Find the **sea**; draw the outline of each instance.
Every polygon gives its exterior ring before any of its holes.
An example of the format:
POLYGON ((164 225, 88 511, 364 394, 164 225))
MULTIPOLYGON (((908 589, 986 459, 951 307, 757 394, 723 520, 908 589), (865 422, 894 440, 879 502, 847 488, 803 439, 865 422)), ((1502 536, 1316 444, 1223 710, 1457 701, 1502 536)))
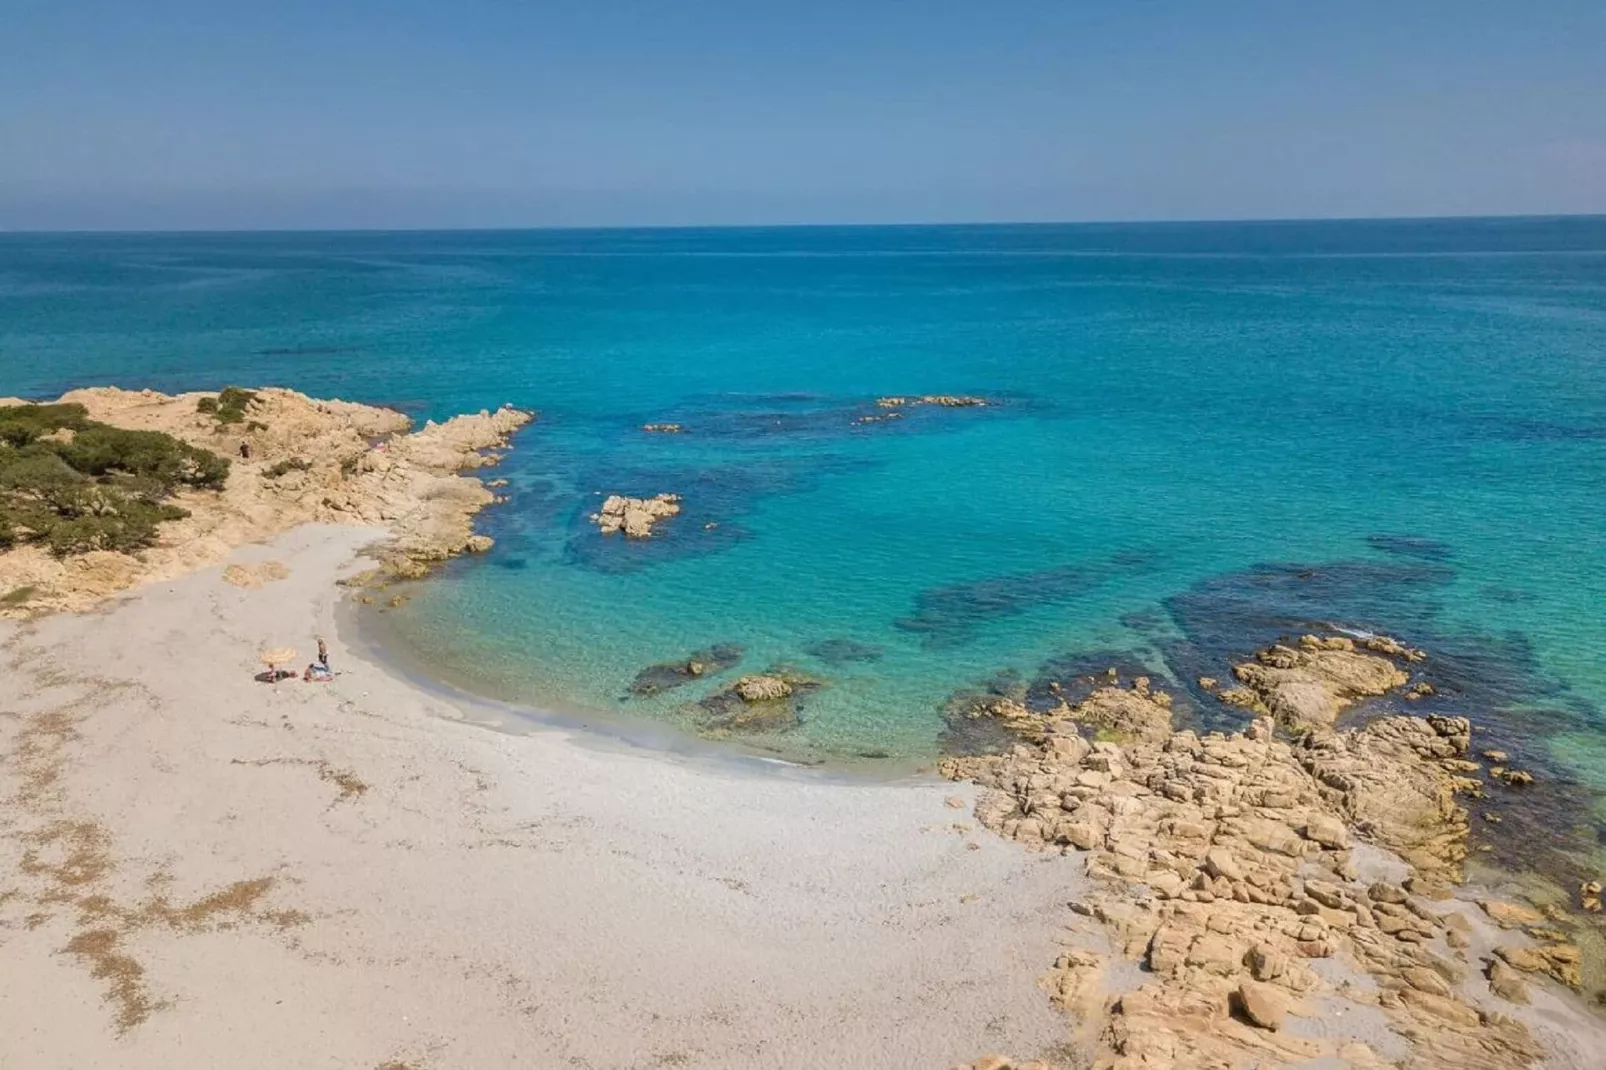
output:
POLYGON ((1267 642, 1308 631, 1386 632, 1429 651, 1421 711, 1461 713, 1570 802, 1564 823, 1590 841, 1606 831, 1606 469, 1606 217, 1383 221, 414 232, 0 235, 0 394, 44 398, 87 383, 179 391, 268 384, 400 408, 420 421, 509 403, 540 412, 491 474, 507 482, 480 524, 497 545, 377 602, 369 624, 385 650, 440 684, 531 711, 662 724, 799 762, 923 763, 963 743, 961 709, 970 695, 1029 691, 1113 666, 1175 692, 1179 718, 1207 729, 1239 723, 1198 684, 1267 642), (805 681, 793 721, 734 732, 703 701, 740 675, 768 669, 805 681), (589 517, 610 494, 680 494, 684 511, 643 542, 601 537, 589 517), (881 396, 979 395, 985 407, 878 406, 881 396), (666 670, 696 657, 711 665, 701 677, 666 670), (680 434, 643 432, 647 423, 679 423, 680 434))

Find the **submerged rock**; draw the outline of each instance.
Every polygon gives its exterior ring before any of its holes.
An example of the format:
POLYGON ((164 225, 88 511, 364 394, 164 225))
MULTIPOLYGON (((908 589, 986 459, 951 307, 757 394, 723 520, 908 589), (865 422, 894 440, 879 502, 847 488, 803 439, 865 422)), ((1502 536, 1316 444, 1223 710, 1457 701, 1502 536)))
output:
POLYGON ((599 511, 591 517, 598 525, 600 531, 604 536, 621 532, 628 538, 644 539, 651 536, 653 527, 659 522, 681 512, 681 499, 678 495, 663 493, 650 498, 632 498, 614 494, 605 499, 599 511))
POLYGON ((629 688, 631 694, 646 697, 654 696, 704 677, 719 674, 732 668, 742 660, 745 652, 739 644, 723 643, 693 652, 684 659, 656 664, 645 668, 638 672, 629 688))
POLYGON ((948 408, 971 407, 984 407, 991 404, 986 398, 966 395, 921 395, 919 396, 886 396, 877 398, 876 403, 880 408, 889 409, 927 405, 948 408))
POLYGON ((706 697, 698 704, 711 718, 705 724, 704 731, 716 735, 735 733, 773 733, 789 730, 799 723, 798 699, 820 688, 822 684, 810 677, 786 668, 773 668, 762 673, 746 675, 706 697))
POLYGON ((865 663, 877 661, 884 655, 882 647, 861 643, 847 638, 833 638, 814 643, 805 648, 805 653, 831 665, 841 665, 851 663, 865 663))

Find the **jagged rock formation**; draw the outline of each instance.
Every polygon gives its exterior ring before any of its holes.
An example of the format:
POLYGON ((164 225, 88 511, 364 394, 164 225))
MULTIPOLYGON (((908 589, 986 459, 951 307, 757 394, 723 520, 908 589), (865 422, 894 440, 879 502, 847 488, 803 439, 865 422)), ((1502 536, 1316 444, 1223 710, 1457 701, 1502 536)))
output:
POLYGON ((1359 698, 1381 695, 1408 682, 1409 677, 1388 658, 1358 650, 1353 639, 1342 637, 1319 638, 1309 635, 1302 637, 1297 647, 1278 645, 1257 653, 1255 660, 1234 665, 1233 673, 1253 698, 1234 691, 1221 693, 1224 701, 1271 713, 1282 724, 1290 727, 1331 725, 1344 708, 1359 698))
POLYGON ((598 524, 600 532, 605 535, 621 532, 628 538, 649 538, 655 525, 662 520, 678 514, 681 510, 681 498, 677 495, 664 493, 650 498, 632 498, 619 495, 608 495, 598 513, 590 518, 598 524))
POLYGON ((30 597, 19 606, 0 605, 0 614, 19 615, 86 608, 112 593, 217 563, 237 548, 309 522, 380 524, 390 527, 392 539, 377 551, 387 571, 415 577, 455 553, 488 549, 491 540, 473 533, 472 517, 496 498, 479 480, 458 473, 496 462, 484 451, 501 446, 534 415, 510 408, 462 416, 408 434, 409 418, 392 410, 335 400, 317 400, 287 389, 256 390, 241 423, 223 423, 197 406, 207 394, 166 395, 153 391, 94 388, 69 392, 59 400, 85 405, 89 418, 122 428, 157 430, 232 459, 233 469, 222 492, 183 492, 173 499, 191 515, 162 525, 159 544, 135 556, 103 550, 61 560, 34 546, 0 554, 0 593, 31 587, 30 597))
POLYGON ((981 824, 1029 848, 1082 855, 1097 891, 1072 906, 1081 935, 1044 980, 1055 1002, 1078 1017, 1098 1070, 1303 1065, 1370 1067, 1396 1063, 1362 1036, 1287 1027, 1298 1016, 1330 1013, 1335 997, 1378 1008, 1411 1051, 1408 1066, 1518 1068, 1537 1062, 1544 1053, 1524 1025, 1500 1012, 1526 1000, 1525 972, 1577 983, 1579 951, 1536 912, 1504 903, 1483 909, 1497 920, 1526 927, 1528 933, 1481 964, 1466 961, 1468 919, 1437 899, 1459 876, 1469 826, 1455 793, 1468 788, 1470 728, 1465 718, 1388 716, 1355 730, 1336 731, 1306 711, 1327 710, 1338 697, 1403 685, 1406 675, 1385 661, 1386 672, 1349 647, 1310 636, 1295 652, 1281 646, 1261 653, 1246 680, 1307 728, 1293 738, 1277 738, 1275 719, 1264 715, 1235 735, 1172 730, 1169 698, 1144 686, 1104 686, 1079 703, 1035 714, 1007 698, 977 705, 976 716, 999 718, 1021 741, 1006 755, 946 759, 941 771, 987 787, 975 810, 981 824), (1395 853, 1407 864, 1391 875, 1356 846, 1358 839, 1395 853), (1109 969, 1121 959, 1143 964, 1145 973, 1109 969), (1469 989, 1474 974, 1488 981, 1484 996, 1469 989))

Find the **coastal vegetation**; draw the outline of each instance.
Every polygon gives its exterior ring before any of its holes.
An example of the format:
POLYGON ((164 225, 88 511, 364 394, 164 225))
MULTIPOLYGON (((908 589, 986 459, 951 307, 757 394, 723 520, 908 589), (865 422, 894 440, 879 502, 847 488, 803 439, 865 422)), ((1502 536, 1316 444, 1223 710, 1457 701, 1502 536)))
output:
POLYGON ((257 399, 257 392, 233 386, 227 386, 216 396, 207 395, 199 399, 196 406, 198 412, 213 416, 219 425, 232 425, 244 422, 247 410, 257 399))
MULTIPOLYGON (((300 457, 292 457, 277 462, 265 469, 262 474, 265 479, 272 480, 277 479, 293 471, 309 471, 313 465, 305 459, 300 457)), ((341 472, 346 475, 344 463, 341 472)))
POLYGON ((99 550, 135 551, 154 544, 160 522, 184 518, 188 513, 168 500, 181 488, 220 490, 228 478, 230 461, 159 431, 117 428, 89 419, 82 404, 0 406, 0 550, 27 543, 39 543, 59 557, 99 550))
MULTIPOLYGON (((220 562, 236 548, 305 523, 386 524, 392 534, 379 556, 387 573, 417 578, 454 554, 488 550, 491 539, 473 530, 473 515, 497 499, 481 480, 460 474, 496 462, 485 451, 500 446, 533 415, 510 409, 460 416, 408 434, 409 419, 394 410, 316 399, 281 389, 227 390, 205 396, 87 387, 42 405, 0 403, 0 619, 88 608, 106 596, 152 578, 169 578, 220 562), (163 531, 160 524, 189 516, 181 531, 163 531), (272 435, 250 435, 253 426, 272 425, 272 435), (27 589, 27 596, 3 597, 13 589, 27 589)), ((257 574, 247 585, 281 577, 257 574)))

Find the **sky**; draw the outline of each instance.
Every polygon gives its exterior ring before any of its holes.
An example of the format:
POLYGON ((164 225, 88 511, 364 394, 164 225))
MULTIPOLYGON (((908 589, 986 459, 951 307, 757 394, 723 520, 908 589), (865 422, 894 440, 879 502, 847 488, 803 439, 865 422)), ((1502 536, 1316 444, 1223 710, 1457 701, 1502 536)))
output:
POLYGON ((1282 0, 561 0, 251 0, 0 0, 0 229, 380 228, 1220 219, 1606 213, 1606 3, 1601 0, 1353 0, 1323 3, 1282 0))

